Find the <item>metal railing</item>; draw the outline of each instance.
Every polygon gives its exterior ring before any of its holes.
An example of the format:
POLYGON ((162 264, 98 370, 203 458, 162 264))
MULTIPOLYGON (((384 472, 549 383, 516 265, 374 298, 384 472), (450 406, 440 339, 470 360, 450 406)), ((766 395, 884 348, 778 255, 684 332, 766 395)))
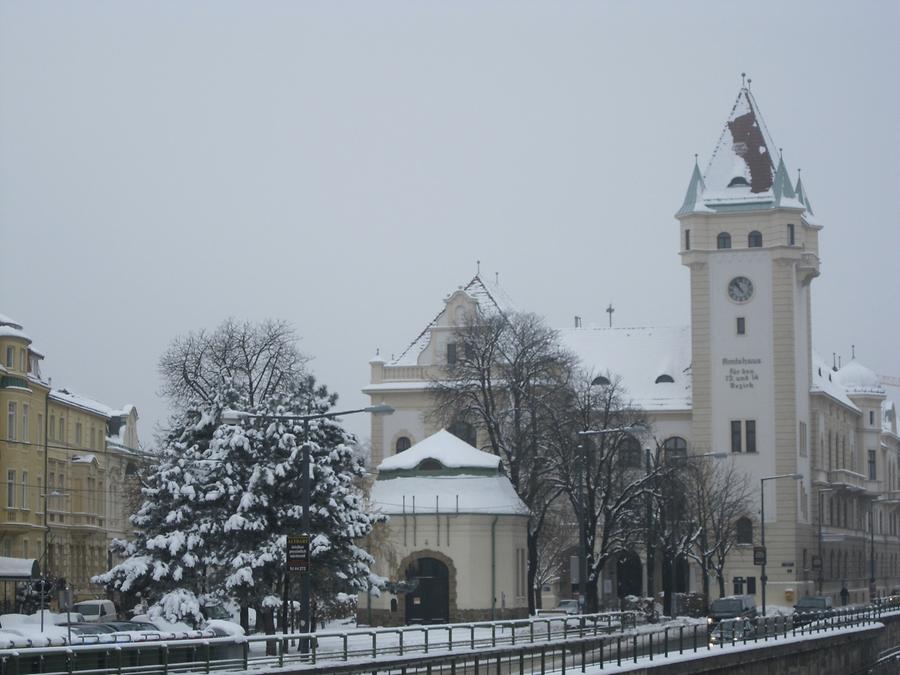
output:
POLYGON ((719 651, 734 645, 765 641, 780 641, 793 636, 824 634, 849 626, 863 626, 874 623, 893 608, 873 606, 862 609, 725 621, 713 627, 702 624, 656 627, 628 622, 631 614, 537 617, 526 620, 377 629, 365 631, 207 638, 123 641, 54 647, 8 649, 0 650, 0 675, 73 675, 167 675, 171 673, 284 668, 325 673, 430 672, 436 667, 458 674, 483 672, 487 664, 507 672, 529 673, 584 668, 591 663, 597 666, 658 659, 677 654, 719 651), (310 644, 308 652, 299 652, 301 642, 310 644))

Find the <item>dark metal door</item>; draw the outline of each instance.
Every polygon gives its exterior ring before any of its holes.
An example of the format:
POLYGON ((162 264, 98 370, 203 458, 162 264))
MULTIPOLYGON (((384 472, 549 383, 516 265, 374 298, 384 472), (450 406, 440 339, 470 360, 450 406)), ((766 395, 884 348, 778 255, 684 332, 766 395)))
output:
POLYGON ((439 560, 432 558, 421 558, 411 563, 406 573, 407 580, 413 583, 414 587, 411 591, 406 593, 406 624, 422 624, 445 623, 449 622, 449 572, 447 566, 439 560))

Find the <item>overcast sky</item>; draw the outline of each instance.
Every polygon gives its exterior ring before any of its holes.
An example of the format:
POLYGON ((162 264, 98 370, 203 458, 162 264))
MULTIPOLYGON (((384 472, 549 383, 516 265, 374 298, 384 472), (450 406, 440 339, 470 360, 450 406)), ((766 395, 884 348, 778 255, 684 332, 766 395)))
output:
MULTIPOLYGON (((368 402, 361 393, 375 349, 397 354, 439 310, 443 296, 471 278, 480 259, 484 277, 496 274, 519 308, 543 314, 553 326, 569 326, 575 313, 598 325, 612 301, 615 325, 681 325, 689 322, 688 270, 679 263, 677 211, 690 176, 694 152, 705 166, 740 86, 740 72, 747 71, 764 119, 793 176, 799 166, 823 230, 821 276, 813 284, 814 347, 828 359, 855 344, 858 358, 880 373, 900 376, 898 252, 900 248, 900 39, 900 3, 888 2, 416 2, 4 2, 0 3, 0 311, 19 320, 46 356, 44 371, 54 382, 113 405, 137 404, 145 444, 168 410, 158 393, 157 359, 174 335, 214 326, 229 316, 244 319, 283 318, 295 323, 315 373, 351 407, 368 402)), ((349 427, 368 436, 368 420, 356 419, 349 427)))

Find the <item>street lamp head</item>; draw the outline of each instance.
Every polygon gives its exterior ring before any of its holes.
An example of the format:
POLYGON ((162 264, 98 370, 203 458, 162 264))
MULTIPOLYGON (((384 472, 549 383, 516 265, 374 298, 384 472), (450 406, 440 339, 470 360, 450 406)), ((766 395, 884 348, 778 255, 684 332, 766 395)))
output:
POLYGON ((364 412, 366 412, 377 415, 389 415, 394 413, 395 409, 391 406, 387 404, 376 404, 378 405, 371 406, 364 409, 364 412))
POLYGON ((723 459, 728 457, 728 453, 724 452, 711 452, 709 453, 705 453, 700 457, 704 457, 716 459, 723 459))

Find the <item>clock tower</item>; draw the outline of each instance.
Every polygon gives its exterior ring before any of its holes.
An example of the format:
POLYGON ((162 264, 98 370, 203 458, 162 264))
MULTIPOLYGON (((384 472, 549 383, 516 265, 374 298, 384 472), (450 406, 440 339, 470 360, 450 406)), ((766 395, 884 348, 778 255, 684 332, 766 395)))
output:
MULTIPOLYGON (((678 213, 682 262, 690 269, 692 365, 692 452, 728 452, 737 466, 748 474, 758 503, 760 499, 760 479, 783 474, 803 474, 803 480, 775 479, 764 482, 769 603, 784 605, 798 578, 801 548, 811 548, 810 503, 809 429, 811 369, 810 282, 819 274, 818 226, 801 180, 792 185, 781 154, 772 141, 749 87, 742 87, 704 173, 696 162, 684 201, 678 213)), ((750 547, 736 547, 728 568, 731 576, 755 580, 744 592, 760 592, 760 567, 754 567, 750 547)), ((759 545, 759 503, 756 512, 748 515, 754 523, 754 544, 759 545)))

